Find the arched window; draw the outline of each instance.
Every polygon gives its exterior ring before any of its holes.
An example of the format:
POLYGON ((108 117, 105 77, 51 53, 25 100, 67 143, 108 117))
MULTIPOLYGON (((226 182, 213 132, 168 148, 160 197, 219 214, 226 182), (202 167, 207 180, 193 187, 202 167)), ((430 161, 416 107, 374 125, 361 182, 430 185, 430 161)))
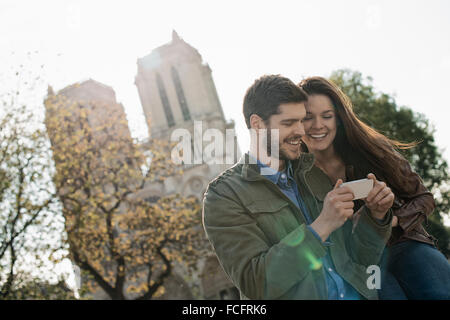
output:
POLYGON ((185 121, 190 120, 191 118, 187 103, 181 83, 177 70, 172 66, 171 69, 172 79, 174 83, 179 103, 182 111, 183 117, 185 121))
POLYGON ((169 102, 164 85, 164 84, 158 72, 156 75, 157 84, 160 96, 165 114, 168 124, 169 127, 174 126, 175 124, 173 115, 170 106, 169 102))

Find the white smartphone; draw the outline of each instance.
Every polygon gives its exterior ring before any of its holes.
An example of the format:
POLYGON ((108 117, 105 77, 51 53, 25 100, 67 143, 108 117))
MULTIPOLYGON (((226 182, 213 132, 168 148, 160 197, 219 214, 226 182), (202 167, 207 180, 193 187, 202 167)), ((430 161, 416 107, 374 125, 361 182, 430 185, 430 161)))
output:
POLYGON ((370 191, 372 190, 373 186, 373 181, 374 180, 365 178, 365 179, 356 180, 344 183, 339 186, 340 187, 346 186, 350 188, 355 196, 353 200, 361 199, 362 198, 366 198, 370 191))

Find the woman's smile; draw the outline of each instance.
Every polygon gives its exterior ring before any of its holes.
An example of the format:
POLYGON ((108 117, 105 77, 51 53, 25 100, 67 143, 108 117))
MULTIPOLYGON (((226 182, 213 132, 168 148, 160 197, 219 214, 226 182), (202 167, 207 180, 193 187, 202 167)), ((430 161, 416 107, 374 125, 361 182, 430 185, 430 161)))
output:
POLYGON ((321 140, 327 136, 328 134, 329 133, 324 133, 322 134, 309 134, 309 136, 313 139, 317 140, 321 140))

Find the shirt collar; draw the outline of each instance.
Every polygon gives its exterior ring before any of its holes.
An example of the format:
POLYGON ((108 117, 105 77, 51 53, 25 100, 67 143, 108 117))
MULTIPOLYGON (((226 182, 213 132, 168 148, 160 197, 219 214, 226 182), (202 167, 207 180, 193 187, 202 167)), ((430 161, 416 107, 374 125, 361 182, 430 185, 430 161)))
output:
MULTIPOLYGON (((266 177, 261 175, 255 157, 252 157, 248 151, 247 153, 243 154, 236 165, 241 165, 242 167, 241 177, 247 181, 257 181, 262 179, 266 179, 266 177)), ((313 154, 307 153, 302 153, 298 160, 291 161, 292 169, 292 173, 295 173, 297 176, 301 174, 309 171, 313 166, 314 162, 314 158, 313 154)))
POLYGON ((263 168, 267 168, 268 172, 272 174, 266 175, 265 176, 274 183, 277 184, 282 174, 285 173, 287 176, 287 180, 292 179, 293 179, 293 170, 291 162, 290 160, 285 161, 286 165, 286 168, 282 171, 277 171, 261 162, 249 152, 248 154, 250 159, 254 162, 251 163, 256 163, 259 169, 263 168))

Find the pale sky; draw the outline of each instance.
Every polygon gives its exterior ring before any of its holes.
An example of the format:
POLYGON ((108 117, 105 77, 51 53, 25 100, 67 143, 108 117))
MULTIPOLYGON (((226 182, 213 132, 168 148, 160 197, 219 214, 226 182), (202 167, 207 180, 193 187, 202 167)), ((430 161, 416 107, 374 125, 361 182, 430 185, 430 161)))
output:
POLYGON ((348 68, 362 72, 363 76, 371 76, 377 90, 395 95, 397 103, 424 114, 436 128, 435 138, 438 146, 445 150, 444 157, 450 165, 450 103, 448 97, 450 86, 450 0, 399 1, 350 0, 288 1, 231 1, 196 0, 184 1, 77 1, 45 0, 35 1, 1 0, 0 5, 0 73, 20 63, 27 52, 39 51, 31 63, 38 67, 42 62, 46 68, 45 77, 56 90, 78 81, 92 78, 110 86, 115 90, 117 98, 125 107, 132 133, 136 137, 144 137, 147 133, 134 78, 137 71, 136 60, 148 54, 155 48, 171 41, 171 33, 174 28, 181 38, 197 49, 212 70, 213 77, 226 118, 235 120, 240 148, 244 153, 248 148, 249 137, 242 114, 242 102, 245 91, 262 74, 282 74, 297 83, 304 77, 316 75, 327 76, 334 70, 348 68))
POLYGON ((289 77, 296 83, 305 77, 315 75, 329 76, 334 69, 346 68, 361 71, 364 76, 372 76, 377 89, 396 96, 398 104, 409 106, 415 111, 424 113, 437 130, 435 136, 438 147, 446 149, 444 156, 450 164, 450 128, 448 121, 450 106, 447 96, 450 84, 450 2, 446 0, 416 1, 376 1, 372 0, 314 1, 194 1, 15 1, 3 0, 0 5, 0 69, 21 62, 19 57, 28 51, 39 51, 35 64, 45 63, 47 79, 56 90, 78 81, 92 78, 114 88, 118 101, 124 104, 133 136, 146 136, 146 128, 134 79, 137 59, 150 53, 152 49, 171 41, 171 33, 174 28, 184 40, 196 48, 211 68, 218 93, 226 118, 235 120, 241 151, 247 151, 249 138, 242 115, 242 101, 246 89, 262 74, 276 73, 289 77))

